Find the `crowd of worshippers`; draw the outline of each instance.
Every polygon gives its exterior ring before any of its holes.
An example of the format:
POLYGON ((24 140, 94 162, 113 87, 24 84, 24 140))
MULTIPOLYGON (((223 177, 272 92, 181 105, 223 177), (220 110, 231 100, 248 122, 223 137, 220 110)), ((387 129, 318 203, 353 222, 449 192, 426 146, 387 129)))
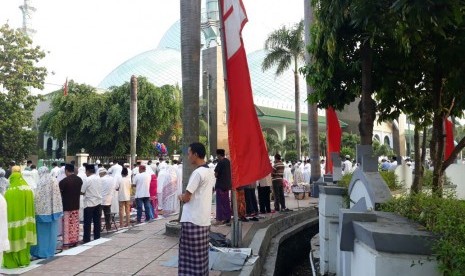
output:
POLYGON ((38 168, 29 160, 24 169, 12 163, 5 170, 0 163, 0 264, 5 268, 15 268, 28 266, 33 259, 46 259, 54 256, 57 250, 58 236, 62 237, 62 250, 91 241, 91 230, 93 234, 93 239, 99 239, 102 230, 115 231, 111 227, 112 220, 119 212, 119 227, 123 228, 138 223, 154 220, 162 214, 166 216, 179 212, 179 203, 177 196, 182 192, 182 164, 174 159, 171 165, 161 158, 156 164, 150 161, 143 165, 139 161, 131 170, 126 162, 122 165, 115 161, 105 168, 98 160, 93 164, 84 163, 78 169, 73 161, 69 164, 52 163, 51 169, 45 166, 38 168), (131 209, 136 210, 136 221, 131 220, 131 209), (80 241, 80 222, 83 222, 83 237, 80 241), (103 226, 101 221, 102 215, 104 219, 103 226))

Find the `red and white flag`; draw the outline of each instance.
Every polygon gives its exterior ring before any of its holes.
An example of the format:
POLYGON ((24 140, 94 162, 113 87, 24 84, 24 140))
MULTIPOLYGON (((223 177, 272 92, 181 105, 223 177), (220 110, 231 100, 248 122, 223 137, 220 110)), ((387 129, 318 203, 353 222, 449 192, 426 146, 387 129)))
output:
POLYGON ((66 80, 63 86, 63 95, 66 96, 68 95, 68 78, 66 78, 66 80))
POLYGON ((326 167, 325 169, 326 173, 333 173, 333 163, 331 157, 331 153, 335 152, 340 153, 341 145, 341 137, 342 133, 337 115, 335 111, 332 107, 326 108, 326 116, 327 138, 327 152, 326 167))
POLYGON ((228 134, 232 174, 232 182, 234 188, 241 187, 264 177, 270 173, 272 169, 262 132, 257 116, 253 100, 251 83, 248 65, 244 46, 241 33, 243 27, 247 21, 247 17, 244 6, 241 0, 220 0, 220 10, 222 11, 223 31, 224 42, 223 49, 226 59, 226 84, 228 91, 228 134))
POLYGON ((447 160, 450 156, 455 147, 454 140, 453 128, 453 124, 448 118, 444 119, 445 131, 445 147, 444 160, 447 160))

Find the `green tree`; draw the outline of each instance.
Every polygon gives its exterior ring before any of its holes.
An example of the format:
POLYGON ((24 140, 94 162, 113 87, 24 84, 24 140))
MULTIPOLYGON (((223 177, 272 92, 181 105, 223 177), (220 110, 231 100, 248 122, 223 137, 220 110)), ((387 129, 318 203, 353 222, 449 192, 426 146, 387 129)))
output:
POLYGON ((294 74, 295 98, 296 133, 297 140, 295 138, 297 152, 298 156, 301 156, 301 124, 300 101, 299 67, 299 62, 303 61, 305 48, 303 37, 304 28, 303 21, 302 21, 289 29, 284 26, 270 34, 266 40, 264 47, 267 52, 267 54, 262 64, 262 70, 264 71, 272 68, 273 66, 277 66, 275 74, 280 75, 290 68, 292 65, 294 74))
POLYGON ((265 132, 263 132, 264 137, 268 152, 269 155, 274 155, 274 154, 282 152, 284 148, 282 142, 280 142, 277 136, 273 134, 265 132))
MULTIPOLYGON (((57 139, 64 139, 67 133, 68 141, 68 152, 77 152, 84 147, 89 153, 107 155, 124 155, 129 153, 130 137, 129 119, 130 97, 130 86, 129 82, 117 87, 112 87, 108 93, 98 94, 94 88, 84 84, 78 84, 71 80, 68 85, 68 95, 64 97, 60 90, 52 94, 51 110, 40 118, 41 130, 49 133, 57 139)), ((152 141, 169 142, 171 137, 176 134, 176 125, 180 124, 179 118, 180 110, 180 93, 178 88, 170 86, 157 87, 150 83, 144 77, 138 77, 138 123, 137 152, 138 156, 154 156, 152 141), (161 140, 166 137, 166 141, 161 140)))
POLYGON ((38 96, 33 96, 30 92, 31 88, 42 89, 47 72, 46 68, 37 66, 40 60, 44 58, 45 54, 39 46, 33 46, 33 41, 21 31, 10 28, 8 23, 0 27, 0 135, 0 163, 4 163, 12 161, 22 162, 31 154, 36 147, 37 133, 32 130, 33 124, 32 114, 39 98, 38 96))

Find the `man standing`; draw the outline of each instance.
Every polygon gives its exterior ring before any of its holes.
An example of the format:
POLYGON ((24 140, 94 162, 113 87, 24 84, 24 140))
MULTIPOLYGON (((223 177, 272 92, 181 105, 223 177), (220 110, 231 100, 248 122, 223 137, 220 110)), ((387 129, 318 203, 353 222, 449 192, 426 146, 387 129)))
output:
POLYGON ((109 231, 111 230, 111 208, 113 197, 115 193, 116 189, 115 186, 115 182, 113 178, 107 174, 107 170, 104 168, 100 168, 98 172, 100 177, 102 181, 102 210, 104 215, 105 221, 106 230, 109 231))
POLYGON ((290 211, 290 210, 286 208, 285 201, 283 186, 283 181, 284 165, 282 161, 281 162, 281 158, 280 154, 276 154, 274 157, 274 163, 272 175, 272 185, 274 196, 274 203, 275 211, 280 211, 280 207, 284 213, 285 212, 290 211))
POLYGON ((141 223, 142 211, 142 207, 144 207, 145 213, 145 222, 148 222, 152 218, 150 210, 151 210, 150 201, 150 188, 151 176, 148 172, 147 174, 145 165, 139 165, 138 168, 139 172, 134 176, 134 182, 133 186, 136 186, 136 191, 135 196, 137 208, 137 223, 141 223))
POLYGON ((190 145, 188 149, 188 161, 197 168, 191 174, 185 193, 178 196, 180 201, 184 203, 181 219, 181 231, 179 245, 179 252, 178 275, 208 275, 209 271, 209 242, 210 222, 212 195, 212 190, 215 180, 213 172, 206 164, 204 160, 206 152, 204 145, 197 142, 190 145))
POLYGON ((102 192, 102 185, 100 177, 95 174, 95 166, 92 164, 86 166, 86 175, 87 177, 83 185, 82 184, 81 192, 84 196, 84 231, 83 242, 85 243, 90 242, 91 223, 93 223, 93 227, 94 239, 95 240, 100 238, 101 224, 101 219, 100 221, 101 214, 102 192))
POLYGON ((66 178, 59 182, 60 191, 61 191, 64 215, 63 216, 63 247, 69 247, 76 246, 79 240, 79 219, 80 197, 80 193, 83 183, 82 179, 75 174, 75 167, 71 164, 65 164, 65 170, 66 178))
POLYGON ((215 187, 216 193, 216 225, 220 225, 229 223, 231 218, 231 211, 229 193, 231 189, 231 171, 230 162, 225 156, 225 149, 217 149, 216 154, 217 152, 218 163, 214 170, 216 179, 215 187))
POLYGON ((342 165, 342 175, 344 175, 348 174, 352 172, 352 162, 350 160, 350 155, 346 155, 342 165))

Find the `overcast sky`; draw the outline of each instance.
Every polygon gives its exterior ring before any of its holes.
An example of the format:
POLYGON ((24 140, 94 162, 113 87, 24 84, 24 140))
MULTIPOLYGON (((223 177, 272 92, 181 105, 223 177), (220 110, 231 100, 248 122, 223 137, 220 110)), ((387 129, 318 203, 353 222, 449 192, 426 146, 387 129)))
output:
MULTIPOLYGON (((97 86, 103 78, 119 65, 125 61, 143 52, 156 48, 160 39, 170 26, 179 19, 180 10, 179 6, 180 0, 40 0, 30 0, 30 4, 38 10, 33 13, 30 21, 32 26, 37 32, 33 37, 34 43, 41 46, 45 51, 49 52, 43 62, 49 71, 49 75, 46 80, 48 84, 46 90, 55 90, 65 82, 66 77, 73 79, 78 82, 97 86)), ((244 27, 243 36, 247 52, 261 49, 268 34, 282 25, 294 24, 303 18, 303 0, 243 0, 248 15, 249 23, 244 27)), ((17 28, 22 26, 22 13, 18 7, 23 4, 23 0, 0 0, 0 24, 9 23, 11 27, 17 28)))

